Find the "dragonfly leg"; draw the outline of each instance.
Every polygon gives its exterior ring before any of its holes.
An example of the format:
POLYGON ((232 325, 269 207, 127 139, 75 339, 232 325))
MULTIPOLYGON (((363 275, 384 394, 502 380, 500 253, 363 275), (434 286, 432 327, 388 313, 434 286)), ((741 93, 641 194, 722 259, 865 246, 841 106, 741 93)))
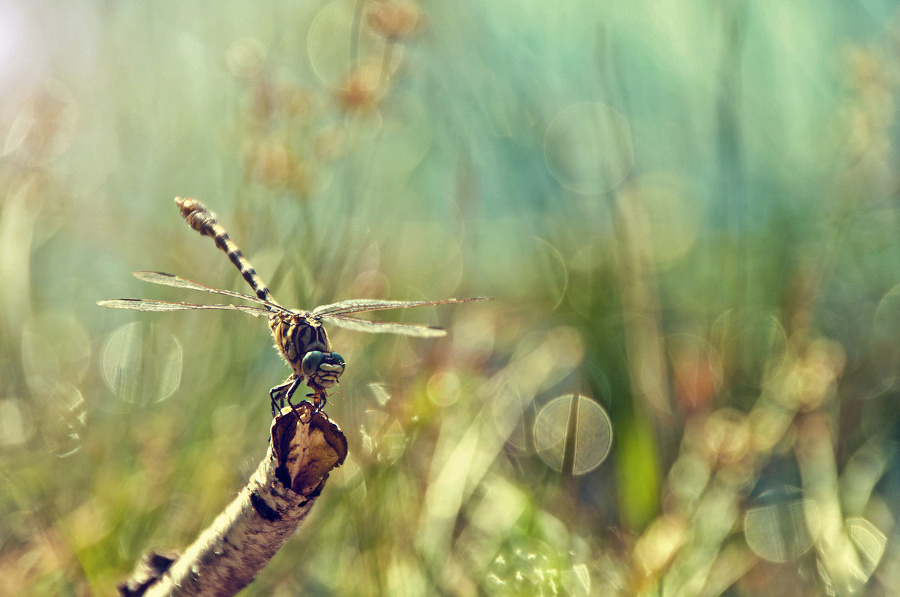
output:
POLYGON ((278 416, 286 401, 295 410, 290 401, 290 398, 304 378, 295 374, 283 383, 270 389, 270 396, 273 418, 278 416))
POLYGON ((298 413, 296 407, 291 401, 293 395, 299 386, 304 380, 304 377, 297 375, 289 386, 284 393, 284 399, 282 402, 282 408, 285 400, 297 416, 300 417, 300 413, 298 413))

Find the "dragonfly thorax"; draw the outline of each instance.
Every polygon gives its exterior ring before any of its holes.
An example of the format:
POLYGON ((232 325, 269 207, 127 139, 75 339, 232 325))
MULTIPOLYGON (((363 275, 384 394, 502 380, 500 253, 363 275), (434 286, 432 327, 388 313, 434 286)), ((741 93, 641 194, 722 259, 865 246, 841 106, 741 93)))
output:
POLYGON ((301 363, 304 355, 312 351, 318 351, 324 353, 331 352, 331 347, 325 330, 319 321, 301 313, 288 315, 274 314, 269 317, 269 325, 275 340, 276 346, 295 373, 303 374, 301 363))
POLYGON ((332 387, 343 372, 345 364, 343 359, 339 354, 333 353, 325 330, 320 321, 304 313, 295 313, 290 315, 274 314, 269 317, 269 325, 275 340, 276 346, 296 375, 306 378, 309 386, 315 389, 326 389, 332 387))

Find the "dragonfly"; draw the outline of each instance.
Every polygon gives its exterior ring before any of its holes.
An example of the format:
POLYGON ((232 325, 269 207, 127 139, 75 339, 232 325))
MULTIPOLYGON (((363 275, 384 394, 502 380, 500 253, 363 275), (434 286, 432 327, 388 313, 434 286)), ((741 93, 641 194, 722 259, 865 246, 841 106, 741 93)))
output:
POLYGON ((201 202, 195 199, 176 197, 175 202, 188 225, 202 235, 209 236, 237 268, 256 296, 215 288, 171 274, 157 271, 137 271, 132 274, 140 280, 154 284, 224 296, 254 304, 206 304, 127 298, 98 301, 98 305, 110 308, 155 312, 203 309, 238 311, 257 317, 266 317, 277 349, 293 371, 286 381, 272 388, 269 392, 273 417, 279 416, 286 404, 296 413, 296 408, 291 400, 294 394, 305 382, 309 390, 312 413, 322 410, 327 401, 326 390, 333 388, 347 367, 341 354, 333 351, 324 326, 331 325, 358 332, 385 333, 424 338, 446 336, 446 330, 426 325, 368 320, 354 315, 366 312, 490 300, 490 297, 452 298, 440 300, 408 301, 369 299, 352 299, 316 307, 310 311, 286 308, 278 303, 251 264, 218 221, 217 217, 201 202))

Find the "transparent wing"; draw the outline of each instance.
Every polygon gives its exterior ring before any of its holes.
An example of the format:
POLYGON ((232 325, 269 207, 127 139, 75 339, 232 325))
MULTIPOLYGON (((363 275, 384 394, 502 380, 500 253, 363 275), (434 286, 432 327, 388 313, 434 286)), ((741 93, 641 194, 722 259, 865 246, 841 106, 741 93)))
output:
POLYGON ((424 338, 445 336, 448 332, 443 329, 424 325, 388 322, 371 321, 344 315, 326 316, 321 318, 324 323, 354 331, 372 333, 386 333, 424 338))
POLYGON ((256 297, 236 292, 210 287, 175 275, 162 272, 152 271, 136 271, 131 274, 143 281, 178 288, 193 290, 217 294, 264 305, 269 309, 285 313, 289 313, 289 311, 279 305, 262 300, 256 297))
POLYGON ((259 307, 225 304, 220 305, 198 304, 137 299, 116 299, 99 301, 97 304, 104 307, 142 311, 169 311, 203 309, 222 310, 241 311, 257 317, 270 315, 270 311, 259 307))
POLYGON ((369 299, 352 299, 318 307, 311 312, 314 317, 321 317, 380 310, 406 308, 470 302, 484 300, 491 300, 491 297, 471 297, 473 298, 435 300, 429 301, 396 301, 369 299))

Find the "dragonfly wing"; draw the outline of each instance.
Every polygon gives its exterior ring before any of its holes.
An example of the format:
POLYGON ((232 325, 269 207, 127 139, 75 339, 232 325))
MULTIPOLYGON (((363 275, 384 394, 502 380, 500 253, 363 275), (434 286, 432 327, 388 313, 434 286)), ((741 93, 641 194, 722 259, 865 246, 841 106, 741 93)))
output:
POLYGON ((139 299, 115 299, 99 301, 97 304, 104 307, 142 311, 171 311, 201 309, 224 310, 241 311, 257 317, 270 315, 269 311, 263 308, 239 305, 223 304, 224 305, 197 304, 139 299))
POLYGON ((346 314, 380 310, 406 308, 470 302, 484 300, 491 300, 491 297, 471 297, 473 298, 435 300, 425 301, 399 301, 368 299, 353 299, 318 307, 312 311, 312 315, 318 317, 341 315, 346 314))
POLYGON ((275 310, 281 312, 289 312, 280 306, 246 294, 215 288, 171 274, 163 272, 151 271, 136 271, 131 273, 137 278, 143 281, 172 287, 199 291, 222 295, 264 305, 270 310, 275 310))
POLYGON ((370 321, 345 315, 321 317, 324 323, 358 332, 377 333, 386 333, 416 337, 439 337, 447 335, 447 331, 443 329, 424 325, 389 322, 370 321))

